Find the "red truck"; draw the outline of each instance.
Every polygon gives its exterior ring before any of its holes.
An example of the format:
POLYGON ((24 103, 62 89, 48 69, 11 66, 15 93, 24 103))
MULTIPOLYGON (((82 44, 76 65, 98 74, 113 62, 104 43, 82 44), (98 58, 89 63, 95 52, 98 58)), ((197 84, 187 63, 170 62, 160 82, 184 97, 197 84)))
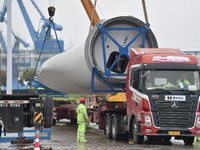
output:
MULTIPOLYGON (((128 64, 126 84, 126 93, 119 93, 114 96, 108 94, 105 98, 101 100, 98 106, 94 106, 94 108, 88 108, 88 113, 90 121, 99 124, 99 129, 103 130, 108 139, 112 139, 116 140, 124 137, 130 141, 138 144, 142 144, 145 136, 147 136, 148 140, 165 141, 169 141, 173 135, 177 139, 183 139, 186 145, 192 145, 195 136, 200 136, 200 108, 199 104, 200 94, 200 89, 199 66, 196 57, 191 55, 186 55, 178 49, 143 48, 140 49, 131 49, 130 54, 130 59, 128 64), (187 82, 183 80, 181 83, 181 75, 187 78, 187 82)), ((63 107, 60 112, 66 111, 59 116, 62 118, 67 118, 74 122, 76 118, 75 107, 68 107, 72 105, 67 105, 67 107, 63 107)))
MULTIPOLYGON (((131 49, 130 54, 130 59, 128 65, 126 85, 126 102, 108 100, 99 106, 99 128, 103 130, 107 138, 119 139, 123 134, 131 141, 138 144, 142 144, 145 136, 147 136, 148 140, 152 140, 169 141, 173 135, 177 139, 183 139, 185 145, 192 145, 195 136, 200 136, 200 108, 199 104, 200 94, 200 90, 199 67, 198 62, 195 56, 186 55, 178 49, 143 48, 141 49, 131 49), (187 83, 180 80, 182 74, 186 77, 187 83), (147 84, 150 80, 151 85, 147 84)), ((95 115, 90 112, 90 115, 95 115)), ((90 118, 95 118, 94 116, 90 118)))

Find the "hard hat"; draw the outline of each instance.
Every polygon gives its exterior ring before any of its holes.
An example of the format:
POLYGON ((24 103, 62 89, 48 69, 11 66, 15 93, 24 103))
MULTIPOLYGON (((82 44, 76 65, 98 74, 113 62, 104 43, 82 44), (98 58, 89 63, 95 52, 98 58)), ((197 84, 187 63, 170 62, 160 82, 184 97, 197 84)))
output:
POLYGON ((80 102, 82 102, 86 101, 84 97, 81 97, 80 100, 80 102))
POLYGON ((91 105, 91 103, 88 104, 91 105))

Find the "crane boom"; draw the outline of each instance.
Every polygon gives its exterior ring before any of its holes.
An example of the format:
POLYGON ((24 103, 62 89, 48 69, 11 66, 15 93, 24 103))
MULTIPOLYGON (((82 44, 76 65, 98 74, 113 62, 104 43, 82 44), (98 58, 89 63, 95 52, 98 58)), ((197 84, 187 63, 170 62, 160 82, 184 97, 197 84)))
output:
MULTIPOLYGON (((24 40, 17 36, 16 35, 12 29, 12 34, 14 37, 16 39, 20 42, 18 43, 22 43, 24 46, 25 47, 29 47, 30 45, 30 44, 24 41, 24 40)), ((4 17, 4 21, 7 25, 7 21, 4 17)))
POLYGON ((38 35, 38 32, 35 32, 35 30, 30 19, 26 10, 22 1, 23 0, 17 0, 18 3, 21 10, 23 16, 28 28, 30 34, 33 42, 34 44, 36 40, 38 35))
POLYGON ((4 39, 1 31, 0 32, 0 42, 2 46, 4 53, 5 55, 7 52, 7 47, 4 39))
POLYGON ((35 2, 33 0, 29 0, 31 1, 33 5, 36 9, 42 18, 45 18, 41 11, 40 10, 37 6, 35 2))
MULTIPOLYGON (((47 19, 45 17, 40 10, 34 1, 35 0, 30 0, 33 5, 39 14, 40 14, 41 18, 41 19, 44 23, 41 29, 39 33, 39 31, 35 31, 35 30, 30 19, 23 3, 22 0, 17 0, 23 16, 27 26, 33 42, 34 44, 35 45, 38 40, 43 40, 46 34, 47 30, 46 30, 48 27, 50 23, 51 22, 47 19)), ((64 28, 60 25, 56 25, 58 24, 54 23, 55 30, 58 30, 60 31, 64 28)), ((51 37, 51 30, 49 30, 49 32, 47 34, 47 39, 50 39, 51 37)), ((51 23, 51 28, 54 29, 52 25, 51 23)))
MULTIPOLYGON (((43 20, 47 25, 44 27, 48 27, 49 23, 50 23, 48 19, 46 19, 42 12, 40 10, 36 3, 35 4, 34 0, 29 0, 31 1, 33 5, 36 9, 40 15, 41 16, 41 20, 43 20)), ((60 25, 58 25, 55 23, 54 22, 55 30, 58 30, 60 31, 64 28, 60 25)), ((52 25, 51 24, 51 28, 54 29, 52 25)))
POLYGON ((4 17, 7 11, 7 7, 6 2, 5 0, 2 8, 2 11, 0 13, 0 22, 3 22, 4 21, 4 17))
MULTIPOLYGON (((83 6, 90 20, 92 19, 93 9, 94 7, 91 1, 92 0, 81 0, 83 6)), ((94 12, 92 24, 93 26, 100 21, 100 19, 96 11, 96 9, 94 12)))

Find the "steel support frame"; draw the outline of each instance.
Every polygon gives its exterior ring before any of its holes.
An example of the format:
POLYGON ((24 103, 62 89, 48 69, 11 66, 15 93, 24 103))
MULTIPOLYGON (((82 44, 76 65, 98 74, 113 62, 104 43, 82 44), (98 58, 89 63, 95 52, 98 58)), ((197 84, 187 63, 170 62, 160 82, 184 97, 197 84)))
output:
POLYGON ((117 84, 111 84, 107 82, 107 78, 110 76, 127 76, 127 74, 112 74, 111 71, 121 56, 124 55, 129 59, 130 59, 130 56, 128 54, 128 48, 141 34, 142 36, 142 48, 146 47, 145 46, 145 39, 146 31, 149 29, 150 25, 149 23, 145 24, 143 27, 127 28, 107 28, 102 25, 103 24, 97 23, 97 28, 100 30, 101 34, 102 43, 103 53, 104 71, 105 71, 103 75, 101 75, 97 69, 98 68, 93 67, 92 69, 91 84, 90 91, 95 92, 125 92, 121 90, 115 90, 114 87, 123 88, 125 88, 126 84, 121 84, 115 85, 117 84), (126 45, 127 46, 121 45, 107 32, 111 30, 137 30, 141 31, 126 45), (119 49, 119 55, 110 67, 111 68, 107 69, 106 58, 106 53, 104 35, 108 35, 107 36, 119 49), (94 76, 100 77, 101 79, 110 89, 95 89, 94 80, 94 76))
MULTIPOLYGON (((40 132, 43 133, 47 133, 47 135, 44 135, 38 137, 41 139, 50 139, 51 137, 51 129, 40 129, 40 132)), ((16 137, 12 136, 14 137, 2 137, 0 138, 0 142, 10 142, 10 140, 16 140, 21 137, 21 133, 18 133, 16 137)), ((35 130, 25 130, 22 132, 27 133, 35 133, 35 130)), ((25 139, 35 139, 35 136, 26 136, 25 139)), ((4 133, 4 131, 1 132, 4 133)))
POLYGON ((33 80, 31 83, 32 86, 36 88, 36 94, 38 94, 38 92, 42 93, 46 95, 55 95, 53 96, 58 95, 59 95, 63 97, 65 97, 66 97, 65 94, 66 96, 66 93, 68 98, 69 96, 69 94, 68 93, 58 92, 50 89, 38 82, 39 81, 33 80), (51 94, 47 93, 39 89, 42 88, 50 92, 51 93, 53 94, 51 94))

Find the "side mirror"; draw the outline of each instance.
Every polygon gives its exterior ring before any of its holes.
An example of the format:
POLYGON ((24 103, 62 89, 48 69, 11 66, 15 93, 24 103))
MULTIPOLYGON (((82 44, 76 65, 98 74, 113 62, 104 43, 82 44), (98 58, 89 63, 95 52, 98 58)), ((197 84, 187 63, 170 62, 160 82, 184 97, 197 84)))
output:
POLYGON ((137 70, 135 73, 134 71, 133 79, 132 83, 133 81, 133 87, 137 89, 138 89, 139 85, 139 72, 137 70))

